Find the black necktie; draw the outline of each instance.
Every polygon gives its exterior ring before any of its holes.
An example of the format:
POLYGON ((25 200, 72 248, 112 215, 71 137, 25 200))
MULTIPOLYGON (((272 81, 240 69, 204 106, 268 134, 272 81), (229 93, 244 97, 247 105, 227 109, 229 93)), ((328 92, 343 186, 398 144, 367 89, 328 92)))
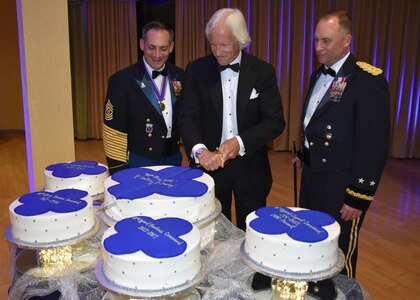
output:
POLYGON ((165 76, 169 75, 168 74, 168 71, 166 67, 160 71, 153 70, 152 73, 152 78, 154 79, 160 75, 165 76))
POLYGON ((240 67, 239 63, 234 63, 236 64, 226 65, 218 65, 218 70, 221 72, 227 69, 228 68, 232 69, 233 71, 238 72, 240 67))
POLYGON ((321 72, 325 75, 329 75, 333 77, 337 76, 336 75, 336 72, 331 68, 322 67, 321 70, 321 72))

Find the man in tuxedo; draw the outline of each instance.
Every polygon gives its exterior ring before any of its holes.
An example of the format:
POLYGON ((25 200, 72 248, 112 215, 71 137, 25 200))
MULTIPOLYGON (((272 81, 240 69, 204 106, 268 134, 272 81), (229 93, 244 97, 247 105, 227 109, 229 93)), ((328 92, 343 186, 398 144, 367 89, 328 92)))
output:
POLYGON ((342 272, 350 277, 355 277, 359 233, 366 213, 374 197, 388 155, 390 132, 390 105, 388 85, 380 69, 359 61, 349 52, 352 36, 352 21, 344 11, 331 11, 322 16, 316 26, 314 37, 314 48, 318 60, 322 65, 311 75, 309 91, 302 112, 303 147, 299 157, 303 164, 300 195, 300 205, 306 208, 324 211, 335 217, 341 228, 339 245, 345 256, 345 266, 342 272))
POLYGON ((206 24, 205 33, 211 47, 212 54, 198 59, 190 63, 185 70, 192 76, 185 84, 184 92, 177 108, 179 110, 178 125, 187 155, 193 163, 200 164, 214 179, 217 199, 221 202, 223 214, 231 220, 232 193, 234 194, 237 226, 242 230, 246 229, 245 220, 247 215, 253 211, 266 205, 266 198, 271 188, 272 178, 267 152, 267 143, 281 134, 285 126, 282 105, 274 69, 270 64, 255 57, 242 50, 248 46, 250 39, 244 17, 239 10, 226 8, 217 11, 206 24))
POLYGON ((173 30, 165 24, 158 22, 150 22, 143 27, 140 47, 144 54, 142 58, 137 63, 117 72, 110 77, 104 110, 103 141, 109 169, 111 174, 119 170, 131 167, 136 167, 156 165, 180 165, 182 158, 179 146, 179 135, 176 126, 174 111, 178 99, 181 93, 185 72, 181 69, 167 62, 168 58, 174 47, 173 39, 174 35, 173 30))

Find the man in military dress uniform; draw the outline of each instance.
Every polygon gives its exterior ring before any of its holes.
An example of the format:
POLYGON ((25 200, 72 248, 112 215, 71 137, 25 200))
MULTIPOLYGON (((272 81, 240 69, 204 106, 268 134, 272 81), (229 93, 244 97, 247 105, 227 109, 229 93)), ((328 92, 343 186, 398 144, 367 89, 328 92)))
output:
POLYGON ((111 174, 119 170, 131 167, 136 167, 156 165, 181 165, 182 156, 179 147, 179 135, 175 126, 175 106, 182 89, 182 83, 185 74, 183 70, 167 62, 168 58, 174 47, 173 39, 174 35, 173 30, 161 22, 152 22, 145 25, 142 31, 142 37, 140 41, 140 47, 144 53, 143 58, 136 63, 112 75, 109 80, 107 94, 105 102, 104 115, 103 137, 105 152, 109 168, 111 174))
POLYGON ((339 245, 345 256, 345 266, 342 272, 350 277, 355 277, 359 233, 366 213, 373 200, 388 155, 390 132, 390 109, 388 85, 380 69, 359 61, 349 52, 352 35, 352 21, 344 11, 332 11, 327 13, 318 21, 314 35, 314 47, 318 60, 322 65, 311 75, 309 91, 304 105, 302 117, 303 139, 303 149, 299 156, 303 164, 300 195, 300 206, 326 212, 334 216, 341 226, 339 245))

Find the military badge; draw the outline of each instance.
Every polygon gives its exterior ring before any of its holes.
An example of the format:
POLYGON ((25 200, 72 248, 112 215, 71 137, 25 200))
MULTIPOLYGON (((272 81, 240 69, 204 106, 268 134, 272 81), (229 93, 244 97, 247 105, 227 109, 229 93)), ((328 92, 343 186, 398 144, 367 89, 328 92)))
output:
POLYGON ((108 99, 105 106, 105 120, 107 121, 111 121, 113 118, 113 106, 110 100, 111 99, 108 99))
POLYGON ((146 133, 151 134, 153 131, 153 124, 149 123, 146 123, 146 127, 145 129, 146 133))
POLYGON ((176 96, 180 96, 182 89, 182 85, 180 81, 174 80, 173 79, 172 83, 174 90, 176 96))
POLYGON ((345 77, 338 77, 336 81, 333 82, 331 90, 329 96, 329 101, 336 102, 340 102, 341 98, 342 95, 347 84, 346 80, 345 82, 345 77))

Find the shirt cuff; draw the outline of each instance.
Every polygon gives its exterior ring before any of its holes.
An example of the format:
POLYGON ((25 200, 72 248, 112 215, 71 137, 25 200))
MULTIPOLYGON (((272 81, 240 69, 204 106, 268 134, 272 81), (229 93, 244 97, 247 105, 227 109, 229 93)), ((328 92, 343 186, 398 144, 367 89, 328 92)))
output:
POLYGON ((240 147, 239 154, 240 156, 244 156, 245 154, 245 149, 244 144, 240 136, 238 135, 234 137, 238 140, 240 147))
POLYGON ((192 149, 191 154, 190 153, 191 159, 192 157, 197 165, 199 162, 198 158, 196 156, 196 151, 201 148, 206 148, 207 150, 207 148, 204 144, 198 143, 200 144, 196 144, 192 149))

